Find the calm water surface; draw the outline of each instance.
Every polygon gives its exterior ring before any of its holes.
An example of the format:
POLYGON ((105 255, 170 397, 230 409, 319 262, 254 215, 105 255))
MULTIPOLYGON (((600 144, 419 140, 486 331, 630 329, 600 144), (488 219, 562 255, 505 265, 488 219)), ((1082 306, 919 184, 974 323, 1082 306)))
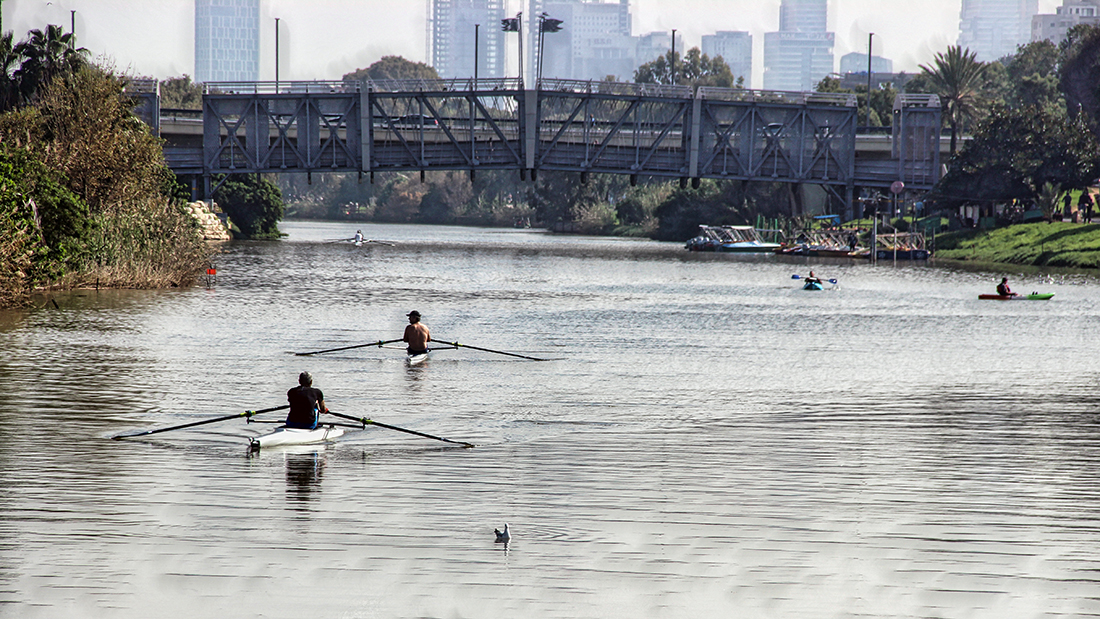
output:
POLYGON ((1010 275, 1016 290, 1056 292, 1052 302, 978 302, 1001 274, 926 267, 809 262, 773 257, 689 254, 678 245, 635 240, 561 237, 528 231, 291 222, 284 242, 229 244, 217 258, 218 282, 184 291, 83 291, 55 299, 58 305, 0 316, 0 617, 340 617, 344 618, 649 617, 887 617, 988 618, 1100 616, 1100 282, 1085 276, 1010 275), (374 426, 327 446, 247 453, 248 439, 272 427, 237 420, 124 441, 109 440, 113 434, 281 405, 300 370, 311 370, 331 409, 478 445, 468 450, 374 426), (411 309, 419 309, 435 338, 553 360, 534 362, 468 349, 437 351, 426 366, 406 368, 402 349, 363 348, 312 357, 291 354, 399 337, 411 309), (811 269, 841 282, 835 289, 804 293, 790 277, 811 269), (327 243, 357 229, 397 245, 327 243), (494 543, 493 530, 507 522, 514 536, 508 547, 494 543))

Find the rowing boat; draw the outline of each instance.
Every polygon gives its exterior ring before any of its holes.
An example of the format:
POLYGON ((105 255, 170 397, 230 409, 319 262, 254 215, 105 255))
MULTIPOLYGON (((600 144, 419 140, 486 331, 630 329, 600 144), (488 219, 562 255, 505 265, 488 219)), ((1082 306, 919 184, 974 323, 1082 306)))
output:
POLYGON ((1054 295, 1054 293, 1032 293, 1027 295, 1011 295, 989 294, 981 294, 977 297, 982 300, 1050 300, 1054 295))
POLYGON ((406 358, 407 364, 410 366, 416 366, 421 364, 428 360, 429 354, 428 352, 417 354, 408 354, 406 358))
POLYGON ((290 445, 304 445, 322 443, 344 435, 345 429, 331 425, 319 425, 313 429, 280 427, 267 434, 251 438, 250 449, 256 451, 268 447, 290 445))

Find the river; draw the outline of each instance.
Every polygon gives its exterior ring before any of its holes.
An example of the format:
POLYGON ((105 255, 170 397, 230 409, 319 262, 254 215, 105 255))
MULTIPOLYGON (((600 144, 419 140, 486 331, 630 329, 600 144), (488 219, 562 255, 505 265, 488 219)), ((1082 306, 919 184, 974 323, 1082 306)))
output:
POLYGON ((1056 293, 1049 302, 978 301, 1002 274, 928 266, 688 253, 680 245, 640 240, 557 236, 538 231, 284 221, 284 241, 229 243, 216 258, 217 280, 189 289, 154 291, 77 291, 25 311, 0 312, 0 617, 93 617, 590 618, 801 617, 982 618, 1100 616, 1100 282, 1088 275, 1008 274, 1015 290, 1056 293), (468 449, 379 427, 350 432, 332 445, 247 452, 248 440, 273 426, 235 420, 119 441, 112 435, 281 405, 300 371, 310 370, 332 410, 477 445, 468 449), (412 309, 420 310, 435 339, 547 359, 534 361, 471 349, 437 350, 425 365, 409 368, 400 349, 372 346, 307 357, 292 354, 398 338, 412 309), (821 292, 802 291, 792 276, 813 270, 840 283, 821 292), (393 244, 329 242, 355 233, 393 244), (508 524, 513 538, 496 544, 494 530, 508 524))

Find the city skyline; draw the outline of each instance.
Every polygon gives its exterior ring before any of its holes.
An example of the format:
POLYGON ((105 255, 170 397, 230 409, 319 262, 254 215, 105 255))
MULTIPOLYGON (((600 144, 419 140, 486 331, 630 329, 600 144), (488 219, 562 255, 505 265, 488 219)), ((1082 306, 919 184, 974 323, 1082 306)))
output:
MULTIPOLYGON (((426 3, 421 0, 400 0, 406 11, 393 11, 396 0, 261 0, 260 80, 274 80, 274 18, 280 17, 280 69, 282 80, 339 79, 343 74, 367 66, 385 55, 399 55, 415 61, 426 62, 426 3), (383 23, 373 17, 380 13, 387 17, 383 23)), ((67 27, 73 10, 79 43, 97 55, 111 57, 117 70, 164 79, 185 74, 194 76, 194 0, 159 0, 141 3, 140 11, 133 0, 7 0, 2 3, 4 29, 14 31, 18 40, 30 29, 53 23, 67 27)), ((836 33, 834 56, 866 51, 868 32, 874 32, 874 55, 892 59, 896 71, 914 72, 959 39, 961 0, 932 0, 899 6, 894 0, 829 0, 828 29, 836 33)), ((724 30, 747 31, 754 36, 752 88, 760 88, 763 71, 763 33, 778 30, 780 0, 686 0, 671 6, 659 0, 631 0, 634 34, 639 35, 676 28, 686 48, 701 46, 702 36, 724 30)), ((516 75, 516 37, 507 37, 507 75, 516 75)), ((1053 13, 1062 0, 1039 0, 1040 13, 1053 13)), ((526 7, 527 1, 506 0, 506 13, 512 15, 526 7)))

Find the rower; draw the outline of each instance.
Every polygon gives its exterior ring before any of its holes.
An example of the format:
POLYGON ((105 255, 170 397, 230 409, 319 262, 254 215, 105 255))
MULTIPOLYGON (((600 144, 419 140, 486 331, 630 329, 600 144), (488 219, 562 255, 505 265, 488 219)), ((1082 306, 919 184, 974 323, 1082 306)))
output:
POLYGON ((289 428, 297 428, 312 429, 316 428, 319 414, 328 412, 322 391, 312 387, 312 375, 308 372, 302 372, 299 376, 299 386, 288 390, 287 397, 290 404, 290 411, 284 425, 289 428))
POLYGON ((354 242, 357 244, 363 243, 364 237, 362 233, 361 230, 357 230, 354 237, 354 242))
POLYGON ((402 341, 408 343, 407 352, 409 356, 424 354, 428 353, 427 344, 431 341, 429 329, 425 325, 420 322, 421 316, 418 311, 414 310, 407 314, 410 324, 405 327, 402 341))

